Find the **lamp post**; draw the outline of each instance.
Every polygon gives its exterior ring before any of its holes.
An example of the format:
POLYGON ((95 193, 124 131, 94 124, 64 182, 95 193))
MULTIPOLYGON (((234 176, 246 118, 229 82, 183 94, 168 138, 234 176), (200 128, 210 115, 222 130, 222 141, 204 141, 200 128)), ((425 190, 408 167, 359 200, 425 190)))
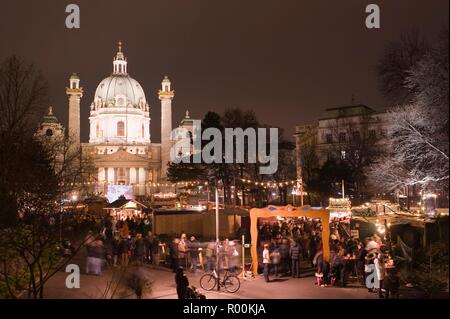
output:
POLYGON ((220 284, 219 267, 219 242, 220 244, 219 237, 219 198, 218 183, 216 183, 215 194, 215 211, 216 241, 216 264, 217 284, 217 289, 219 292, 220 288, 220 284))
POLYGON ((216 230, 215 228, 216 234, 216 241, 219 242, 219 195, 218 188, 216 185, 215 194, 215 222, 216 230))

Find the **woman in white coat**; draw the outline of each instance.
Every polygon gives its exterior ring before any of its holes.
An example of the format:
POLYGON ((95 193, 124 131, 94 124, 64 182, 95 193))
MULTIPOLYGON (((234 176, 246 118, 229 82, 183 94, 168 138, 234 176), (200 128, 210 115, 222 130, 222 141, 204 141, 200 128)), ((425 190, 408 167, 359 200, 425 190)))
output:
POLYGON ((384 259, 382 254, 377 252, 374 261, 376 276, 375 281, 376 279, 376 284, 375 286, 378 290, 378 294, 379 298, 383 298, 382 291, 382 286, 386 271, 385 268, 385 264, 384 259))

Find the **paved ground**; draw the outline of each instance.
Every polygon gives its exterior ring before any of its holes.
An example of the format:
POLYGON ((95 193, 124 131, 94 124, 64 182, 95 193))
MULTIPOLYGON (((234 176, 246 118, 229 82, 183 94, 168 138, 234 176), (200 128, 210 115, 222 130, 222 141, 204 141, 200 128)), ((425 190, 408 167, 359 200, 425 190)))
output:
MULTIPOLYGON (((302 272, 302 278, 292 278, 288 277, 276 278, 267 284, 261 276, 247 280, 241 279, 241 289, 235 294, 214 291, 210 292, 200 291, 206 295, 207 299, 263 299, 267 298, 276 299, 377 299, 377 295, 369 292, 363 287, 355 283, 350 283, 346 288, 336 287, 317 287, 314 283, 313 272, 306 270, 302 272)), ((117 269, 110 268, 105 270, 101 276, 89 275, 84 274, 86 254, 82 252, 70 262, 81 266, 80 289, 68 289, 65 284, 68 273, 60 272, 49 280, 44 291, 45 298, 66 299, 102 298, 108 284, 117 282, 118 273, 117 269)), ((169 269, 162 267, 155 267, 146 265, 144 268, 153 284, 150 292, 146 293, 145 298, 176 299, 176 290, 173 273, 169 269)), ((401 298, 422 298, 414 289, 402 288, 401 293, 401 298)), ((196 274, 187 273, 191 285, 200 288, 199 280, 204 271, 200 271, 196 274)), ((114 298, 135 298, 130 293, 121 295, 117 293, 114 298)))
MULTIPOLYGON (((209 299, 257 299, 261 298, 282 299, 366 299, 376 299, 377 295, 369 292, 364 287, 354 284, 344 288, 338 287, 317 287, 314 283, 314 277, 309 273, 303 272, 303 278, 292 278, 288 277, 276 278, 267 284, 261 276, 247 280, 241 279, 241 289, 236 293, 232 294, 224 292, 206 292, 199 289, 209 299)), ((85 256, 76 256, 72 262, 79 265, 81 270, 80 289, 68 289, 65 284, 68 273, 60 272, 50 279, 44 292, 45 298, 62 299, 83 298, 102 298, 108 284, 117 282, 112 278, 117 278, 118 272, 110 268, 105 270, 101 276, 88 275, 84 274, 85 262, 85 256)), ((150 292, 145 294, 144 298, 177 299, 173 272, 163 267, 153 267, 145 265, 145 270, 153 284, 150 292)), ((187 273, 190 285, 200 288, 199 280, 204 271, 200 271, 196 274, 187 273)), ((421 298, 412 289, 402 291, 402 298, 421 298)), ((135 298, 129 293, 117 294, 114 298, 135 298)))

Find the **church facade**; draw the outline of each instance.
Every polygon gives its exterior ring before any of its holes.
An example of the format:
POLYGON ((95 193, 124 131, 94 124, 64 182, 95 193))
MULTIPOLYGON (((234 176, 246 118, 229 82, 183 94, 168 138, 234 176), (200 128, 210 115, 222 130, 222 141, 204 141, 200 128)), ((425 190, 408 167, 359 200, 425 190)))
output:
MULTIPOLYGON (((68 97, 68 134, 73 140, 74 147, 81 148, 82 154, 88 156, 92 159, 95 169, 94 179, 91 191, 97 194, 110 197, 110 192, 125 192, 131 196, 147 196, 162 190, 159 184, 166 180, 168 163, 170 159, 170 150, 173 144, 171 137, 172 129, 172 102, 174 95, 169 78, 165 76, 161 84, 161 88, 158 93, 158 97, 161 102, 161 143, 155 143, 151 142, 150 125, 150 107, 143 88, 139 83, 129 75, 127 68, 127 61, 119 41, 119 48, 113 60, 113 70, 110 76, 103 79, 97 87, 90 107, 89 126, 89 141, 81 144, 80 137, 80 106, 83 95, 83 89, 80 85, 80 78, 74 73, 70 78, 66 93, 68 97)), ((64 134, 64 129, 54 116, 51 109, 38 130, 38 135, 53 136, 53 132, 59 134, 64 134)), ((187 112, 186 118, 181 121, 180 128, 191 121, 187 112)))

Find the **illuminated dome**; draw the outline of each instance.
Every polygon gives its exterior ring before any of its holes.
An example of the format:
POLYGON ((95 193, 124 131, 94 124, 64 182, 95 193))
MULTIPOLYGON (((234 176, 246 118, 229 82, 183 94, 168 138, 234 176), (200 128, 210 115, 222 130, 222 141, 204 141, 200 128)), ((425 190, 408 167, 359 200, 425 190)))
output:
POLYGON ((127 72, 127 61, 122 51, 121 41, 119 44, 119 48, 117 53, 113 60, 113 74, 101 81, 95 92, 93 105, 97 108, 100 107, 125 107, 125 106, 144 109, 147 108, 147 105, 144 91, 141 85, 134 79, 129 76, 127 72))
POLYGON ((146 102, 145 94, 141 85, 127 74, 114 74, 114 73, 100 82, 95 92, 95 100, 101 100, 103 107, 124 106, 131 104, 132 106, 137 108, 141 103, 145 104, 146 102))
POLYGON ((142 86, 127 73, 127 61, 122 51, 121 43, 119 41, 119 49, 113 60, 113 71, 111 75, 101 81, 96 90, 93 101, 90 107, 90 137, 89 142, 99 144, 105 143, 114 144, 146 144, 150 143, 150 122, 149 109, 142 86))

